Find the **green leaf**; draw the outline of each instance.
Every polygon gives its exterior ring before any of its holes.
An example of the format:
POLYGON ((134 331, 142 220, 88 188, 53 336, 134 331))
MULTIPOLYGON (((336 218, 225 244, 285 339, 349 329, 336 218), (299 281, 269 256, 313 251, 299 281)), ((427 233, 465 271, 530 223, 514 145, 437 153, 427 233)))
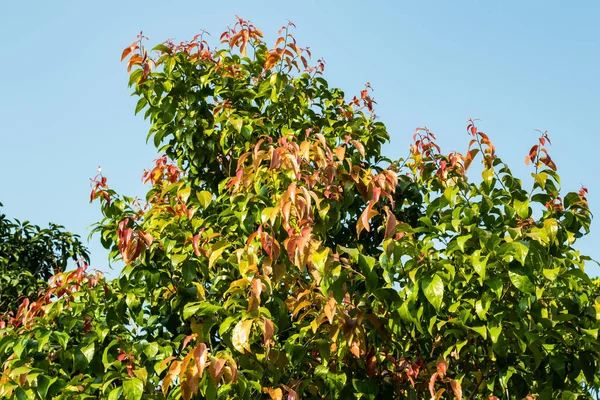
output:
POLYGON ((196 279, 196 263, 192 261, 188 261, 183 264, 182 268, 182 272, 183 278, 186 282, 190 282, 196 279))
POLYGON ((203 302, 192 302, 188 303, 184 306, 183 313, 183 318, 187 319, 194 315, 199 316, 215 315, 223 309, 223 307, 217 304, 213 304, 204 300, 203 302))
POLYGON ((205 210, 210 204, 212 202, 213 196, 210 192, 206 191, 202 191, 197 193, 197 197, 200 203, 205 210))
POLYGON ((465 246, 466 242, 473 236, 470 234, 462 236, 461 236, 457 238, 457 245, 459 249, 463 252, 465 251, 465 246))
POLYGON ((551 281, 554 281, 560 274, 560 267, 556 267, 558 268, 550 269, 543 269, 543 275, 548 279, 551 281))
POLYGON ((585 329, 581 328, 581 331, 590 336, 594 338, 594 339, 598 339, 598 334, 599 328, 591 329, 585 329))
POLYGON ((237 131, 237 132, 241 132, 241 131, 243 124, 243 120, 239 118, 230 118, 229 120, 232 125, 237 131))
POLYGON ((74 357, 74 368, 77 370, 83 371, 91 361, 94 355, 95 351, 95 346, 93 342, 88 345, 75 350, 74 357))
POLYGON ((152 358, 153 357, 158 353, 159 349, 159 345, 153 342, 150 342, 144 345, 144 353, 148 358, 152 358))
POLYGON ((330 250, 329 248, 325 248, 321 251, 313 251, 311 260, 315 268, 322 274, 324 273, 325 264, 330 250))
POLYGON ((376 259, 372 257, 360 254, 359 259, 359 265, 363 274, 367 275, 368 274, 372 271, 374 266, 376 262, 376 259))
POLYGON ((504 243, 498 250, 498 255, 502 257, 505 261, 510 262, 513 258, 518 261, 523 265, 525 265, 525 260, 527 256, 529 250, 529 246, 528 242, 518 241, 504 243))
POLYGON ((170 257, 172 263, 175 268, 176 268, 183 262, 187 259, 187 254, 172 254, 170 257))
POLYGON ((119 387, 112 389, 110 393, 109 392, 108 400, 117 400, 122 396, 123 392, 123 388, 122 387, 119 387))
POLYGON ((438 274, 434 274, 432 278, 427 277, 421 281, 421 286, 426 297, 429 302, 433 305, 435 309, 439 311, 443 300, 444 290, 444 284, 442 280, 438 274))
POLYGON ((143 393, 143 383, 140 379, 134 378, 130 378, 132 379, 127 379, 123 381, 123 390, 126 400, 141 400, 143 393))
POLYGON ((487 254, 485 257, 481 256, 481 250, 475 250, 471 256, 472 265, 475 271, 480 277, 482 283, 486 278, 486 269, 488 257, 487 254))
POLYGON ((546 231, 551 242, 555 242, 556 238, 559 228, 558 222, 553 218, 549 218, 544 221, 544 227, 546 231))
POLYGON ((159 44, 155 46, 154 46, 151 51, 157 51, 169 54, 171 54, 171 49, 167 46, 164 44, 159 44))
POLYGON ((561 400, 574 400, 578 397, 572 392, 567 390, 568 391, 563 391, 561 395, 561 400))
POLYGON ((513 207, 518 216, 524 219, 528 218, 530 213, 529 202, 529 200, 527 199, 523 201, 517 200, 515 199, 513 202, 513 207))
POLYGON ((135 114, 139 113, 147 105, 147 101, 146 98, 142 97, 141 97, 137 103, 135 110, 135 114))
POLYGON ((487 330, 486 326, 474 326, 469 328, 471 329, 478 333, 484 340, 487 339, 487 330))
POLYGON ((55 382, 57 378, 56 377, 50 378, 45 375, 39 375, 37 379, 37 386, 36 388, 39 395, 42 399, 45 399, 47 395, 49 386, 55 382))
POLYGON ((494 327, 488 328, 492 342, 493 344, 497 343, 499 337, 502 331, 502 327, 501 326, 498 326, 494 327))
POLYGON ((515 270, 509 270, 508 274, 511 281, 516 288, 523 292, 528 294, 535 295, 535 285, 531 281, 527 275, 523 271, 515 270))

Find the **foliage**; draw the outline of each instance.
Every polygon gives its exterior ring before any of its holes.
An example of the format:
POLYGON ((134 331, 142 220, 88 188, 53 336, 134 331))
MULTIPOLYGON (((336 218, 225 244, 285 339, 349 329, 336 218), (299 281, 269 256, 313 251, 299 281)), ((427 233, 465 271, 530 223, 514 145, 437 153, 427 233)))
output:
POLYGON ((0 359, 4 360, 0 394, 20 398, 204 398, 267 399, 508 398, 586 398, 599 385, 600 365, 600 296, 583 269, 587 260, 572 246, 588 230, 591 220, 585 189, 560 197, 560 179, 546 148, 549 138, 544 132, 525 160, 534 167, 532 185, 527 190, 497 155, 490 138, 470 121, 467 131, 471 138, 466 154, 442 154, 430 130, 418 127, 408 157, 392 162, 381 155, 381 145, 389 138, 384 125, 375 119, 370 88, 348 101, 340 89, 330 88, 322 76, 324 63, 308 66, 309 49, 300 48, 286 26, 270 51, 251 22, 240 20, 220 37, 225 48, 213 52, 201 35, 179 46, 166 41, 149 53, 142 45, 143 35, 123 52, 138 101, 136 112, 143 111, 152 124, 148 137, 164 154, 142 177, 150 186, 145 201, 117 195, 101 174, 96 177, 91 197, 100 199, 104 220, 94 228, 113 257, 127 264, 119 278, 110 283, 81 269, 54 279, 48 293, 0 332, 0 359), (482 162, 482 180, 467 180, 467 170, 478 156, 482 162))
POLYGON ((5 214, 0 214, 0 315, 9 311, 15 312, 20 298, 25 297, 32 299, 36 298, 39 290, 43 288, 51 276, 64 270, 67 266, 69 259, 76 261, 80 260, 89 261, 89 254, 77 235, 64 231, 64 227, 51 223, 48 228, 43 229, 26 221, 22 222, 8 219, 5 214))

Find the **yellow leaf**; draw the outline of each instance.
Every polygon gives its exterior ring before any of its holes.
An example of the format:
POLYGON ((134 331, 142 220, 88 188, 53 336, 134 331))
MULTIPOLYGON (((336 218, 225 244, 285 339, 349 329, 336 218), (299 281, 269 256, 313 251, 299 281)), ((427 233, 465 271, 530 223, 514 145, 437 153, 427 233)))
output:
POLYGON ((253 322, 253 320, 247 320, 238 322, 235 327, 232 334, 232 344, 236 350, 242 353, 246 352, 251 353, 251 350, 249 344, 249 337, 253 322))

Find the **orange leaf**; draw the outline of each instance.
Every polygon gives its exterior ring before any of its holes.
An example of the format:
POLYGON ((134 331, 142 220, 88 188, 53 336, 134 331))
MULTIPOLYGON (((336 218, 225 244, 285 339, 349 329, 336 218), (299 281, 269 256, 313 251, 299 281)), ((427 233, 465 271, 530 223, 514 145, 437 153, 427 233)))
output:
POLYGON ((208 354, 206 345, 203 343, 199 343, 197 347, 194 350, 194 357, 198 371, 199 377, 202 378, 204 369, 205 369, 206 365, 207 356, 208 354))
POLYGON ((457 381, 453 379, 449 379, 450 383, 451 386, 457 400, 462 400, 462 388, 460 382, 457 381))
POLYGON ((242 39, 242 43, 240 47, 240 51, 243 56, 246 56, 246 48, 249 38, 249 33, 247 29, 243 29, 241 32, 242 39))
POLYGON ((274 326, 273 322, 269 319, 265 317, 263 317, 264 327, 264 343, 265 347, 267 347, 271 341, 272 338, 274 333, 274 326))
POLYGON ((370 232, 370 227, 369 220, 374 216, 378 214, 377 211, 373 210, 372 209, 376 201, 371 200, 367 206, 363 211, 357 224, 357 232, 358 236, 364 228, 368 232, 370 232))
POLYGON ((365 157, 365 152, 363 144, 360 141, 356 140, 350 140, 350 142, 359 152, 364 159, 365 157))
POLYGON ((437 372, 431 376, 428 387, 429 387, 430 394, 432 399, 435 398, 436 394, 435 389, 435 382, 437 378, 438 374, 437 372))
POLYGON ((138 42, 137 40, 134 42, 129 46, 124 49, 122 53, 121 61, 122 61, 132 52, 138 49, 138 42))
POLYGON ((336 300, 335 300, 332 295, 329 299, 328 303, 325 305, 324 310, 325 314, 327 317, 330 324, 333 324, 333 320, 336 310, 336 300))
POLYGON ((345 146, 340 146, 335 149, 335 154, 339 161, 343 161, 345 156, 345 152, 346 150, 345 146))
POLYGON ((211 379, 214 385, 217 386, 220 380, 223 373, 223 368, 225 365, 226 360, 213 357, 211 357, 210 362, 209 371, 211 379))
POLYGON ((272 400, 282 400, 283 394, 281 389, 279 388, 274 389, 268 388, 264 388, 263 390, 267 393, 268 393, 271 399, 272 400))

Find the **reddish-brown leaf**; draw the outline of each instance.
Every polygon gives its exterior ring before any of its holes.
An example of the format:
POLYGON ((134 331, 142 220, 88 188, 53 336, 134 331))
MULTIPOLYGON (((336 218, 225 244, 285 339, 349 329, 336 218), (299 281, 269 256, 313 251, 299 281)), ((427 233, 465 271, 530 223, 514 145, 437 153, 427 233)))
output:
POLYGON ((462 400, 462 388, 460 382, 454 379, 449 379, 452 389, 457 400, 462 400))
POLYGON ((274 326, 273 322, 269 319, 265 317, 263 317, 264 327, 264 333, 263 331, 264 339, 264 346, 266 347, 271 343, 274 332, 274 326))
POLYGON ((437 378, 438 374, 437 372, 431 376, 428 387, 429 387, 430 394, 432 399, 434 399, 436 395, 435 388, 435 382, 437 378))
POLYGON ((397 220, 393 212, 390 211, 388 207, 384 207, 387 215, 386 227, 385 232, 385 237, 386 239, 392 237, 395 233, 396 228, 397 224, 397 220))
POLYGON ((210 359, 209 371, 212 382, 216 387, 220 380, 223 373, 223 367, 225 366, 226 360, 218 358, 212 357, 210 359))
POLYGON ((356 140, 350 140, 350 143, 358 150, 364 160, 365 157, 365 152, 363 144, 360 141, 356 140))

